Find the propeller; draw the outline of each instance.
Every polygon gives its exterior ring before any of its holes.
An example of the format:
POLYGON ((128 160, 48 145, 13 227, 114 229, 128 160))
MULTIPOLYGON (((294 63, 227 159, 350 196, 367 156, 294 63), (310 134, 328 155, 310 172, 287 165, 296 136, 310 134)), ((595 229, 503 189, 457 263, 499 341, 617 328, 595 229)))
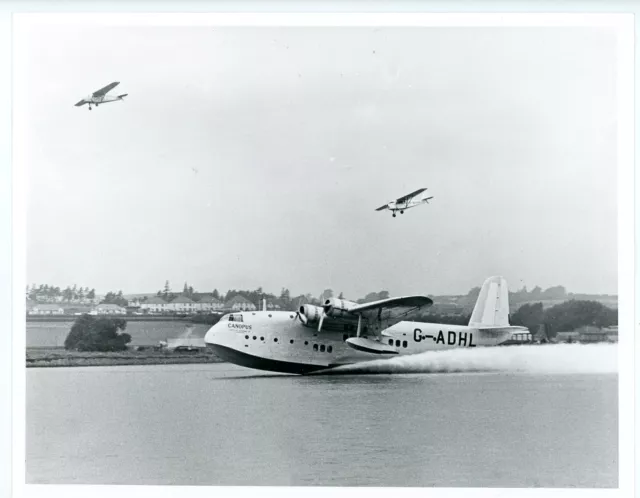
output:
POLYGON ((331 307, 331 302, 328 298, 322 307, 322 313, 320 317, 318 329, 318 332, 322 331, 321 330, 324 319, 327 315, 328 311, 330 311, 331 307))
POLYGON ((303 325, 307 325, 308 321, 307 317, 303 314, 302 315, 303 308, 301 305, 302 297, 300 297, 298 301, 296 314, 296 318, 300 320, 303 325))

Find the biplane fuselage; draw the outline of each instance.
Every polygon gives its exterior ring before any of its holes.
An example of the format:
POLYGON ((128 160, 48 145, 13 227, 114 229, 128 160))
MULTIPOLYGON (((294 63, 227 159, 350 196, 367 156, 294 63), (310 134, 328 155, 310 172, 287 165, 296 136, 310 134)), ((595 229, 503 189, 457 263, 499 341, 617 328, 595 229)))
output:
POLYGON ((321 310, 321 307, 300 308, 299 312, 281 311, 247 311, 227 314, 206 333, 205 342, 221 359, 250 368, 281 372, 303 374, 347 364, 448 349, 496 346, 509 340, 515 332, 529 332, 525 327, 510 326, 508 322, 508 298, 506 299, 506 282, 500 277, 491 277, 483 286, 468 326, 429 323, 396 319, 385 321, 377 318, 387 304, 392 308, 400 300, 427 299, 419 297, 398 298, 380 301, 381 306, 365 304, 353 308, 359 316, 350 311, 320 315, 310 308, 321 310), (361 316, 369 312, 367 319, 361 316))
POLYGON ((89 95, 83 99, 85 103, 94 105, 122 100, 123 100, 121 96, 101 95, 97 96, 89 95))
POLYGON ((403 202, 392 201, 387 204, 387 209, 394 211, 406 210, 426 203, 434 197, 431 196, 425 196, 424 198, 420 197, 421 198, 415 197, 410 199, 403 202))

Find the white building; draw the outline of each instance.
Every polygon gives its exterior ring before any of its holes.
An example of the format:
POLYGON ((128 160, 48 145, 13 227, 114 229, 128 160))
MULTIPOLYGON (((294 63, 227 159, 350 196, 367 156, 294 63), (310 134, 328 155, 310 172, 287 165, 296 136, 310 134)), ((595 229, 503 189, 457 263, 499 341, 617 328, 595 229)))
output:
POLYGON ((223 308, 223 303, 216 299, 211 296, 202 296, 199 301, 195 303, 196 307, 196 311, 209 312, 219 310, 223 308))
POLYGON ((143 312, 152 313, 162 313, 169 310, 167 309, 168 303, 163 299, 159 297, 153 297, 145 301, 140 303, 140 308, 143 312))
POLYGON ((256 306, 247 299, 240 295, 237 295, 225 303, 225 308, 230 309, 236 311, 256 311, 256 306))
POLYGON ((126 309, 122 307, 115 304, 99 304, 94 308, 90 314, 103 315, 126 315, 126 309))
POLYGON ((196 310, 196 303, 188 297, 184 296, 179 296, 167 304, 167 309, 170 311, 182 313, 194 313, 196 310))
POLYGON ((64 314, 63 308, 58 305, 52 304, 37 304, 31 308, 28 312, 31 315, 60 315, 64 314))

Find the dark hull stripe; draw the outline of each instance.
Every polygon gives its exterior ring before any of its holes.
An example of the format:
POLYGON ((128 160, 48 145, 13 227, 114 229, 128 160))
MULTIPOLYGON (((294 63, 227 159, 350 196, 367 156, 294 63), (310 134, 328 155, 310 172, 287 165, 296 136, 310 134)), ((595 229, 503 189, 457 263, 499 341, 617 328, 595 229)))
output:
POLYGON ((268 359, 241 352, 234 349, 223 346, 211 344, 207 344, 221 359, 242 366, 254 369, 295 374, 304 374, 329 368, 328 364, 324 366, 290 362, 268 359))
POLYGON ((396 351, 383 351, 370 348, 351 343, 348 343, 349 346, 357 350, 363 351, 364 352, 382 355, 396 355, 399 353, 396 351))

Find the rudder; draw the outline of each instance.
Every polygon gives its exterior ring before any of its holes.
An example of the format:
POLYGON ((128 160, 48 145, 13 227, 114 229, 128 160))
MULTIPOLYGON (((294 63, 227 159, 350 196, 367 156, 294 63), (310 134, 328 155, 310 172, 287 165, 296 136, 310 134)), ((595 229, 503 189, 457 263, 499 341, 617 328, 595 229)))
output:
POLYGON ((500 276, 494 276, 486 279, 482 286, 470 319, 469 326, 478 328, 489 327, 500 327, 509 326, 509 312, 508 289, 506 280, 500 276))

